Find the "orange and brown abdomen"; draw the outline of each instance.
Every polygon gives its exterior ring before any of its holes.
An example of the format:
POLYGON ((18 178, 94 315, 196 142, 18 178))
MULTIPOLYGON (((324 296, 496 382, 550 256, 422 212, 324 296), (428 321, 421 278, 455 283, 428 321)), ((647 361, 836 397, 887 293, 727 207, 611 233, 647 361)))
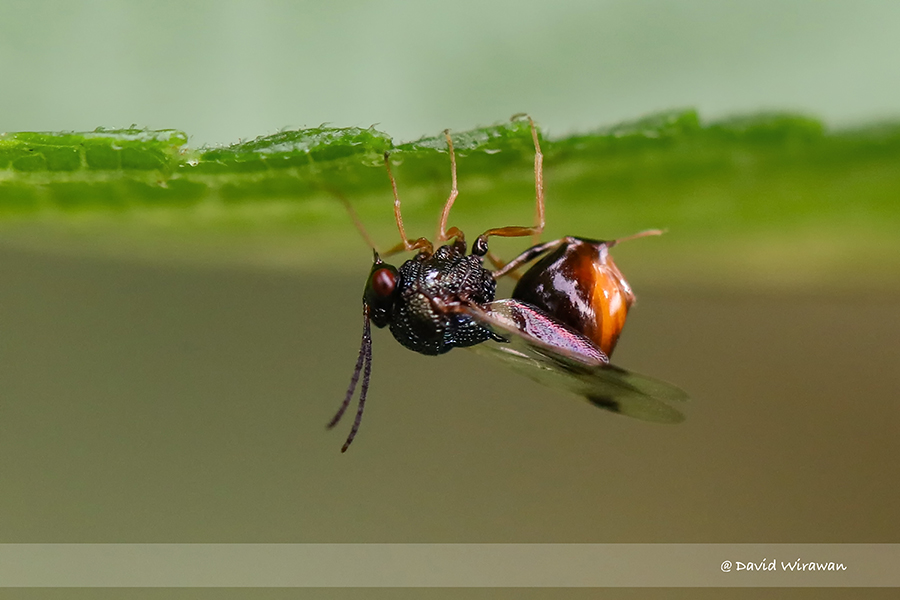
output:
POLYGON ((588 337, 608 356, 612 353, 625 322, 628 310, 634 301, 634 296, 627 282, 612 260, 606 242, 574 238, 562 239, 560 246, 535 263, 522 277, 513 291, 512 298, 532 305, 553 318, 588 337))

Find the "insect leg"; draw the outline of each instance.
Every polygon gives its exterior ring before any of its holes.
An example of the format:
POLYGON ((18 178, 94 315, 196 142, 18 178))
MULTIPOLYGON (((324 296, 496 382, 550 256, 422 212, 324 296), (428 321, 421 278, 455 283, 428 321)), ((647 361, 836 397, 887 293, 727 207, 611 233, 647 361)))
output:
MULTIPOLYGON (((527 116, 530 126, 531 133, 535 148, 535 157, 534 162, 536 205, 535 214, 535 225, 529 227, 515 226, 490 229, 479 237, 485 240, 490 236, 509 237, 520 237, 532 235, 536 244, 545 226, 544 192, 543 179, 543 156, 534 122, 531 117, 527 116)), ((517 115, 512 118, 517 119, 521 115, 517 115)))
POLYGON ((611 247, 625 241, 629 241, 635 239, 651 236, 658 236, 663 234, 665 230, 655 229, 646 230, 621 238, 616 239, 609 242, 607 242, 608 247, 611 247))
POLYGON ((493 252, 489 250, 486 254, 486 256, 491 263, 496 269, 500 269, 504 267, 507 263, 493 252))
POLYGON ((419 238, 411 242, 406 234, 402 219, 399 196, 397 188, 396 182, 391 171, 389 153, 385 151, 384 156, 384 161, 390 180, 394 197, 394 210, 395 218, 401 238, 401 243, 384 254, 386 257, 402 251, 418 250, 422 250, 430 254, 433 252, 433 247, 430 241, 425 238, 419 238))
MULTIPOLYGON (((508 275, 523 265, 537 258, 548 251, 553 249, 570 238, 559 239, 532 246, 504 265, 499 265, 497 270, 492 272, 495 279, 508 275)), ((496 262, 494 258, 491 258, 492 262, 496 262)))
POLYGON ((464 235, 462 231, 456 227, 452 227, 447 231, 446 227, 451 209, 458 195, 457 178, 457 172, 455 154, 451 137, 448 130, 444 130, 444 134, 447 142, 451 165, 451 190, 442 212, 437 234, 437 242, 443 242, 455 237, 457 241, 464 243, 464 235))

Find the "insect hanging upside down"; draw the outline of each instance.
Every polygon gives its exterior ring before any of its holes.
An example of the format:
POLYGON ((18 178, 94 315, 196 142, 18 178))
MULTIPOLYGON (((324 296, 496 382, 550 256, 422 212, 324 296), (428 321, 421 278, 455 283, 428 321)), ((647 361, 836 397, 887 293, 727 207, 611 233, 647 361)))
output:
POLYGON ((656 229, 618 240, 602 241, 576 237, 566 237, 532 246, 505 265, 488 250, 489 238, 538 236, 544 229, 543 157, 533 119, 528 117, 535 150, 536 223, 530 227, 514 226, 489 229, 476 238, 468 254, 463 232, 455 227, 447 228, 450 211, 458 194, 455 156, 449 132, 445 131, 451 166, 451 190, 442 212, 436 237, 437 250, 427 238, 408 239, 403 223, 398 192, 387 152, 384 158, 394 196, 394 215, 402 241, 385 255, 414 250, 417 254, 397 268, 384 262, 373 246, 374 262, 363 293, 364 328, 359 355, 343 404, 327 427, 334 428, 348 408, 362 373, 357 415, 342 451, 346 451, 357 433, 365 405, 371 371, 372 349, 370 322, 379 328, 388 327, 396 340, 409 349, 428 355, 439 355, 461 346, 500 358, 535 381, 575 392, 601 408, 649 421, 675 423, 684 418, 672 405, 688 400, 687 394, 675 386, 616 367, 609 362, 635 294, 609 255, 609 249, 625 239, 660 234, 656 229), (496 281, 537 260, 520 278, 509 299, 495 300, 496 281), (494 271, 484 267, 485 257, 496 267, 494 271))

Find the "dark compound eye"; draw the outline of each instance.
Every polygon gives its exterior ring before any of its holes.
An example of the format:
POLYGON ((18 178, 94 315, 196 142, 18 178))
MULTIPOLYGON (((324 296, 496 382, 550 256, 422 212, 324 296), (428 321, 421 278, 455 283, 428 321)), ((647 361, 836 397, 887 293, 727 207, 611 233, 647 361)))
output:
POLYGON ((371 280, 371 288, 379 297, 388 297, 393 293, 396 287, 396 275, 391 269, 385 268, 379 268, 372 273, 371 280))

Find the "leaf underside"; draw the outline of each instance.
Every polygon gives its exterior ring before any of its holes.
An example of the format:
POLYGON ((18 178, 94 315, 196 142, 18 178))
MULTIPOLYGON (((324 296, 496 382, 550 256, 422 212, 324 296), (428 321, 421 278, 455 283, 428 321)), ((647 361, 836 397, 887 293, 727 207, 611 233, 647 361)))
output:
MULTIPOLYGON (((617 258, 632 276, 663 285, 745 288, 899 289, 900 275, 900 124, 890 123, 831 133, 813 118, 786 114, 755 115, 704 125, 693 110, 667 112, 592 132, 542 140, 548 226, 543 239, 569 235, 609 239, 651 228, 666 229, 666 236, 624 244, 616 249, 617 258)), ((323 127, 282 132, 223 147, 191 149, 186 134, 175 130, 98 130, 87 133, 9 133, 0 135, 0 243, 33 249, 111 254, 117 257, 364 272, 370 256, 340 200, 348 200, 381 249, 398 242, 383 154, 389 151, 403 206, 404 222, 411 237, 432 237, 450 186, 449 158, 443 134, 401 144, 375 129, 323 127)), ((452 134, 458 160, 460 194, 449 222, 467 231, 469 239, 491 227, 532 224, 534 212, 534 148, 526 119, 452 134)), ((531 240, 500 240, 491 246, 506 257, 522 250, 531 240)))

